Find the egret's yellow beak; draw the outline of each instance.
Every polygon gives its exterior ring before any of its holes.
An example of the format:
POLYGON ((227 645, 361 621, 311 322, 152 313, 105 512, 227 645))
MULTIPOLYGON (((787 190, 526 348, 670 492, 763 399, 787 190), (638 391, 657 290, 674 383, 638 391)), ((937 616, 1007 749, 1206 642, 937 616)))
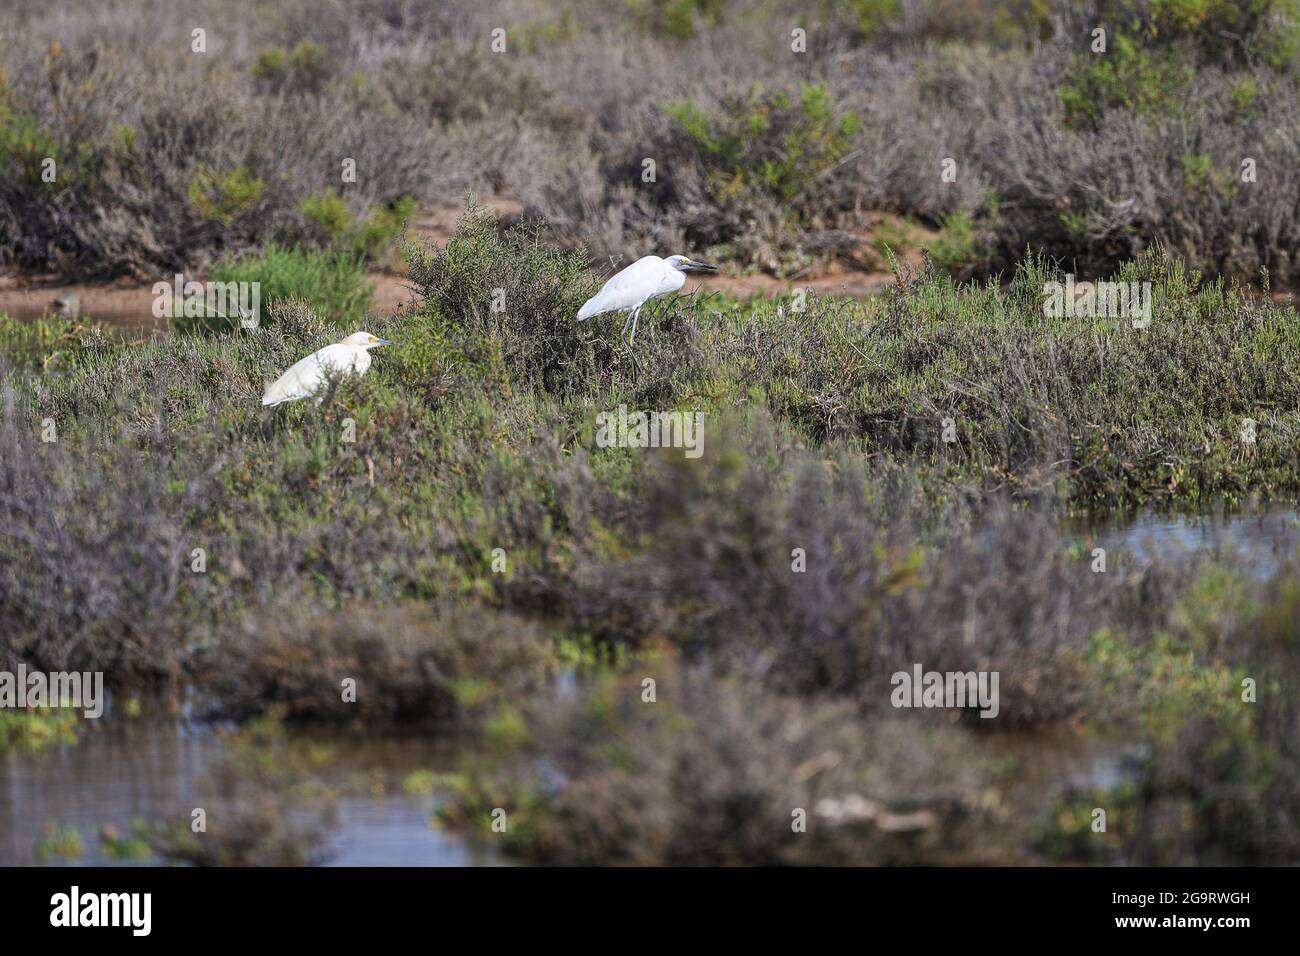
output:
POLYGON ((369 343, 374 346, 384 346, 393 344, 390 340, 379 338, 372 336, 369 343))

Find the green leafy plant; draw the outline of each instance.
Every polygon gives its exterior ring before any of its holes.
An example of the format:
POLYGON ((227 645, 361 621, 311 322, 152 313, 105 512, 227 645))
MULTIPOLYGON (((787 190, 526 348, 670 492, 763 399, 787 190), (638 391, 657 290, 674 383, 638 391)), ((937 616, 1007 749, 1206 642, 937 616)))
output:
POLYGON ((407 196, 399 200, 391 208, 377 207, 364 219, 356 219, 345 201, 337 192, 328 191, 308 197, 303 201, 302 208, 305 215, 318 228, 324 246, 351 254, 367 261, 374 260, 390 247, 398 237, 415 208, 415 200, 407 196))
POLYGON ((785 91, 765 93, 755 86, 746 97, 724 103, 718 111, 710 113, 692 101, 670 104, 664 109, 704 159, 709 169, 709 187, 715 198, 724 204, 745 192, 761 192, 788 203, 811 189, 820 176, 848 152, 860 124, 853 112, 839 112, 826 84, 803 84, 796 97, 785 91))
POLYGON ((251 175, 246 166, 240 165, 224 173, 201 165, 196 176, 189 186, 190 205, 201 217, 228 225, 237 217, 253 209, 261 198, 265 189, 265 182, 251 175))
POLYGON ((36 117, 17 108, 4 70, 0 67, 0 169, 17 170, 26 184, 32 188, 63 190, 77 183, 94 169, 93 150, 90 143, 82 139, 60 138, 44 126, 36 117), (45 174, 48 168, 55 174, 53 181, 48 181, 45 174), (53 167, 46 165, 52 159, 53 167))
POLYGON ((1123 108, 1141 115, 1173 110, 1178 96, 1192 78, 1192 69, 1172 57, 1165 51, 1146 47, 1124 32, 1117 31, 1108 38, 1110 46, 1104 54, 1088 54, 1087 66, 1073 73, 1061 87, 1058 93, 1068 124, 1079 125, 1095 123, 1108 109, 1123 108))
POLYGON ((839 0, 840 5, 848 15, 860 37, 867 40, 876 39, 884 29, 900 20, 903 12, 901 0, 839 0))
POLYGON ((1181 160, 1185 184, 1190 190, 1209 190, 1230 196, 1235 190, 1231 175, 1215 166, 1212 157, 1203 153, 1184 155, 1181 160))
POLYGON ((273 47, 263 51, 259 56, 254 67, 254 76, 262 89, 272 92, 318 92, 334 74, 335 70, 329 59, 329 52, 325 47, 304 39, 291 50, 280 47, 273 47))
POLYGON ((701 26, 716 26, 722 22, 725 0, 626 0, 626 4, 643 30, 664 35, 678 41, 689 40, 701 26))
POLYGON ((99 834, 100 845, 105 855, 116 860, 129 860, 136 861, 149 859, 152 855, 151 841, 153 837, 153 829, 147 820, 140 818, 133 818, 129 823, 125 834, 112 824, 106 824, 101 827, 99 834))
POLYGON ((0 709, 0 754, 10 751, 33 753, 57 746, 74 744, 77 740, 78 718, 76 711, 65 709, 40 709, 24 710, 0 709))
POLYGON ((532 21, 511 27, 508 31, 508 41, 511 48, 517 48, 520 52, 529 53, 565 45, 573 41, 580 34, 572 8, 565 7, 557 18, 541 21, 532 21))
POLYGON ((44 861, 56 859, 71 860, 79 859, 85 853, 85 843, 77 828, 69 824, 60 824, 54 821, 47 821, 42 828, 36 847, 36 856, 38 860, 44 861))

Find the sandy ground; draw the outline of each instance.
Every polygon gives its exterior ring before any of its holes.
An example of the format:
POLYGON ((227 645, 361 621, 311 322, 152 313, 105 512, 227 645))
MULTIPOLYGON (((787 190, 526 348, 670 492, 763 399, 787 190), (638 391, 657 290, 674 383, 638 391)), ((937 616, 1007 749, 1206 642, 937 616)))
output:
MULTIPOLYGON (((26 273, 0 273, 0 312, 23 320, 61 311, 56 301, 77 298, 80 315, 123 326, 163 326, 164 321, 153 318, 153 284, 127 279, 109 283, 64 283, 57 277, 26 273)), ((742 299, 757 295, 775 297, 802 288, 823 295, 838 295, 862 298, 877 295, 894 280, 888 271, 866 271, 835 265, 784 279, 761 273, 738 275, 722 273, 704 278, 687 286, 688 293, 697 287, 725 292, 742 299)), ((375 312, 389 315, 413 301, 400 257, 395 255, 370 277, 375 286, 375 312)), ((460 209, 458 202, 420 208, 408 229, 408 238, 440 246, 453 234, 460 209)), ((522 205, 506 197, 486 197, 481 202, 507 222, 523 214, 522 205)), ((872 217, 862 239, 865 248, 877 228, 886 227, 896 236, 900 227, 897 217, 880 214, 872 217)), ((905 264, 917 267, 922 259, 919 250, 910 249, 900 257, 905 264)), ((914 226, 908 227, 917 240, 932 239, 936 234, 914 226)), ((1274 298, 1282 302, 1289 295, 1284 292, 1275 292, 1274 298)))

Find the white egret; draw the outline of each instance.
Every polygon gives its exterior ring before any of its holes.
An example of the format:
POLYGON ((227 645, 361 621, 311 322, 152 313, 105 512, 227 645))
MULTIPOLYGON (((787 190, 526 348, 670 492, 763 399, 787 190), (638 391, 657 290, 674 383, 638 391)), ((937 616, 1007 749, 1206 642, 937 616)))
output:
POLYGON ((325 347, 297 362, 275 382, 268 386, 262 398, 262 405, 271 406, 315 396, 332 376, 350 374, 363 375, 369 368, 372 360, 368 353, 371 348, 391 344, 388 340, 378 338, 367 332, 359 331, 334 344, 325 347))
POLYGON ((716 271, 716 267, 679 255, 673 255, 666 259, 655 256, 643 257, 611 277, 596 295, 584 304, 576 317, 581 321, 610 311, 620 311, 628 314, 623 330, 630 346, 634 338, 640 310, 649 299, 667 296, 682 289, 689 271, 716 271))

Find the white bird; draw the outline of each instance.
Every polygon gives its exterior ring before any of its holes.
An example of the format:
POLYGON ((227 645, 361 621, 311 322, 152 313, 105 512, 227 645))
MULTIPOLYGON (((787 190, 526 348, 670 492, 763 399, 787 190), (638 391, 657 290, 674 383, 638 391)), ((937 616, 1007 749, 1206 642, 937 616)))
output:
POLYGON ((334 376, 350 374, 363 375, 369 368, 372 360, 368 353, 371 348, 391 344, 388 340, 378 338, 368 332, 357 331, 340 342, 323 348, 296 363, 276 381, 268 386, 262 398, 263 406, 272 406, 313 396, 334 376))
POLYGON ((665 259, 655 256, 643 257, 611 277, 596 295, 584 304, 576 317, 580 321, 611 311, 620 311, 628 314, 623 330, 630 346, 634 338, 640 310, 648 300, 678 292, 685 283, 688 271, 717 271, 715 267, 678 254, 665 259))

